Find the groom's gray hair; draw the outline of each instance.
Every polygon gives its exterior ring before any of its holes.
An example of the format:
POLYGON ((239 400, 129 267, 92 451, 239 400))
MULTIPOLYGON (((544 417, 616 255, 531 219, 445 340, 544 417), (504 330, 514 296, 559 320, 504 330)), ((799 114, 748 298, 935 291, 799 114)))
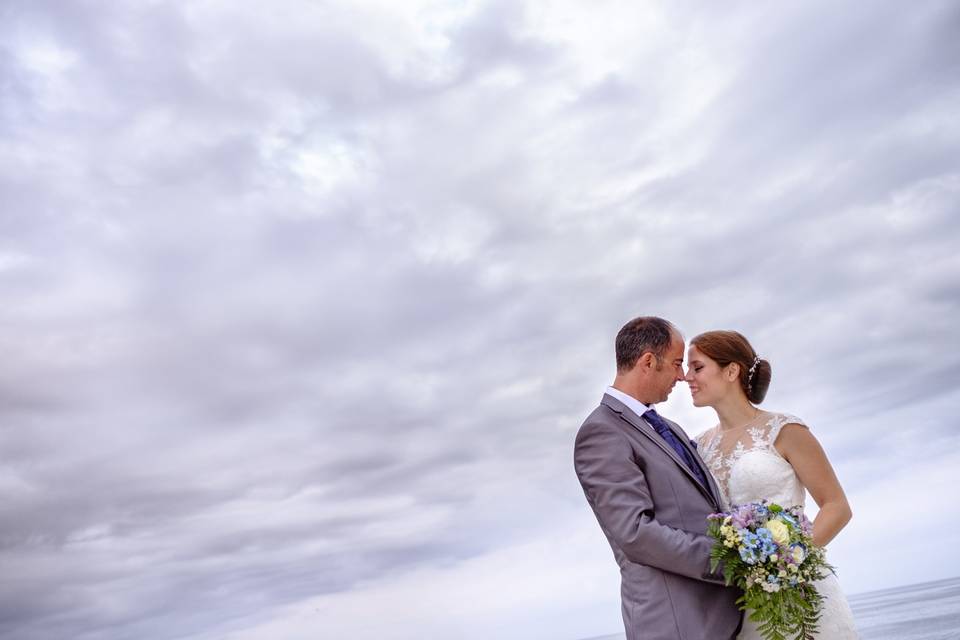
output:
POLYGON ((680 333, 673 324, 666 320, 658 317, 651 316, 634 318, 625 324, 617 334, 615 345, 618 372, 623 373, 633 368, 644 353, 651 352, 660 360, 670 345, 674 335, 680 336, 680 333))

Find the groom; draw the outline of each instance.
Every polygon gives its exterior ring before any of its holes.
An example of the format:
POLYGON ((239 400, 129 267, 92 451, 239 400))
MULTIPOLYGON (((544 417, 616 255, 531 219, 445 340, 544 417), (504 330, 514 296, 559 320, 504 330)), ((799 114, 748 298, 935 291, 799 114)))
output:
POLYGON ((590 414, 577 433, 574 456, 575 469, 586 496, 610 544, 621 573, 621 600, 627 640, 729 640, 738 633, 742 619, 735 602, 739 592, 724 586, 722 576, 709 571, 709 555, 713 541, 705 535, 708 514, 721 510, 716 484, 681 427, 655 413, 652 405, 666 400, 676 382, 683 379, 684 340, 672 324, 658 317, 638 317, 625 324, 616 337, 617 374, 612 387, 608 387, 599 407, 590 414))

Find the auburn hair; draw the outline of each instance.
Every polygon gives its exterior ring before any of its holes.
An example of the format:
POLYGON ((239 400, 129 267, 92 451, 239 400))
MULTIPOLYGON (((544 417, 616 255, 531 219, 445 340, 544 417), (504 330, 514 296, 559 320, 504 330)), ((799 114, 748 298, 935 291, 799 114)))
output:
POLYGON ((739 383, 750 403, 758 404, 763 401, 771 382, 772 370, 769 362, 759 357, 747 339, 739 332, 727 330, 717 330, 703 333, 693 338, 691 344, 708 357, 715 361, 722 367, 736 362, 739 366, 739 383))

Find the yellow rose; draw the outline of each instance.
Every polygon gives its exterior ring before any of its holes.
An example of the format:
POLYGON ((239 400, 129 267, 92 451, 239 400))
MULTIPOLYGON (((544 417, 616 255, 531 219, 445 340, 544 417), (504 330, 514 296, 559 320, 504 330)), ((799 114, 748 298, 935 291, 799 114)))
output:
POLYGON ((790 534, 788 526, 780 520, 770 520, 766 522, 765 526, 770 532, 774 541, 780 544, 786 544, 789 540, 790 534))

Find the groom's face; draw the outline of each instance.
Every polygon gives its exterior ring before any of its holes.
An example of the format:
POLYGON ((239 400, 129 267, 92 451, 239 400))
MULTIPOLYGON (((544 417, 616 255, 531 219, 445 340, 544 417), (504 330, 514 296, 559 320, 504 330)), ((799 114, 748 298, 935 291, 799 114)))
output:
POLYGON ((653 372, 654 378, 652 386, 660 398, 654 402, 661 402, 667 399, 677 381, 684 380, 683 364, 684 356, 684 342, 680 337, 675 335, 672 340, 670 346, 664 355, 659 361, 659 369, 653 372))

